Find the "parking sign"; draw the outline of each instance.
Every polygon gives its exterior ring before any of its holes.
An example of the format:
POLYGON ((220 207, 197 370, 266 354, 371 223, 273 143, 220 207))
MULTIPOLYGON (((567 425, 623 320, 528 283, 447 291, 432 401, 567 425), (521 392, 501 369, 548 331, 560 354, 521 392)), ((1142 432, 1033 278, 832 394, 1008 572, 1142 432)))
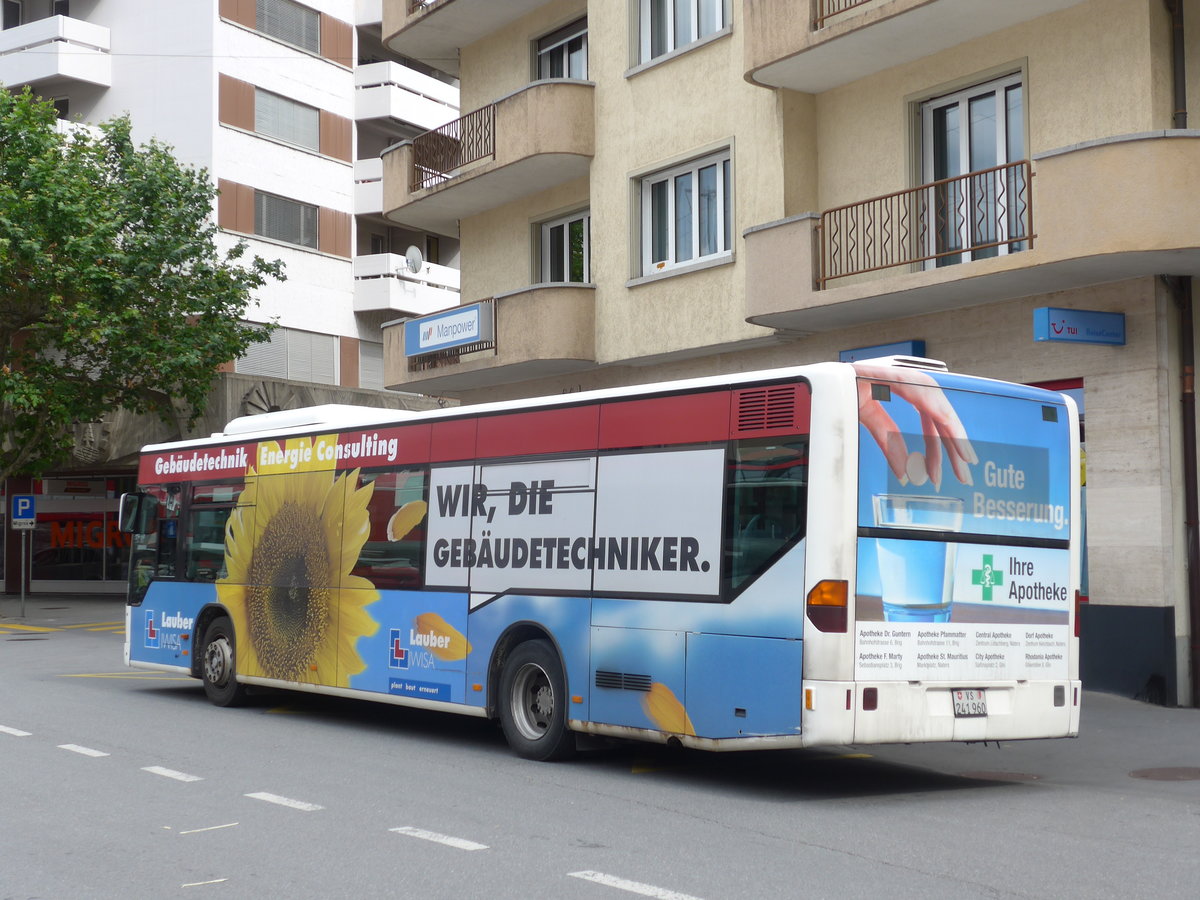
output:
POLYGON ((13 529, 17 530, 24 529, 33 529, 36 522, 36 508, 34 495, 14 495, 12 498, 10 519, 13 529))

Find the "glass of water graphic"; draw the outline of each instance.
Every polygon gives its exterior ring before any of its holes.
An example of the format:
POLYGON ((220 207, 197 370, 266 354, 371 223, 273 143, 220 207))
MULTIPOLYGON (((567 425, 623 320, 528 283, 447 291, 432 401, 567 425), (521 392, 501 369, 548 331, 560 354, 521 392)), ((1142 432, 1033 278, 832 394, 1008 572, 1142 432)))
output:
POLYGON ((930 533, 927 539, 877 538, 879 577, 885 621, 944 622, 949 621, 953 590, 953 579, 956 545, 938 533, 947 534, 961 531, 963 516, 963 500, 951 497, 878 494, 873 497, 875 524, 880 527, 930 533))

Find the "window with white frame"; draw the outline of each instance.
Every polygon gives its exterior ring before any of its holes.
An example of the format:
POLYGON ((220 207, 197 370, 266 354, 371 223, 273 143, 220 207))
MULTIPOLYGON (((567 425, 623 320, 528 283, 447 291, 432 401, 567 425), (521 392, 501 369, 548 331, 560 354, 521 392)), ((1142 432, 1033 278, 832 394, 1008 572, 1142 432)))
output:
POLYGON ((256 132, 316 151, 320 149, 319 111, 315 108, 280 95, 256 87, 254 106, 256 132))
POLYGON ((265 237, 309 248, 318 248, 318 207, 259 191, 255 191, 255 234, 265 237))
POLYGON ((1026 249, 1026 233, 1030 196, 1024 167, 1008 165, 1026 159, 1024 93, 1022 76, 1018 73, 927 101, 921 105, 923 180, 928 185, 929 255, 936 257, 930 265, 942 266, 970 259, 986 258, 1026 249))
POLYGON ((536 46, 538 79, 561 78, 587 79, 587 21, 585 17, 539 39, 536 46))
POLYGON ((308 51, 318 53, 320 49, 320 38, 319 15, 316 11, 291 0, 256 0, 256 30, 264 34, 308 51))
POLYGON ((643 274, 650 274, 695 262, 716 259, 730 253, 732 246, 732 225, 731 158, 728 149, 718 153, 641 178, 642 248, 643 274))
POLYGON ((541 281, 553 283, 590 283, 590 215, 587 210, 541 224, 540 230, 541 258, 541 281))
POLYGON ((726 0, 640 0, 640 60, 645 62, 676 50, 721 30, 727 23, 726 0))

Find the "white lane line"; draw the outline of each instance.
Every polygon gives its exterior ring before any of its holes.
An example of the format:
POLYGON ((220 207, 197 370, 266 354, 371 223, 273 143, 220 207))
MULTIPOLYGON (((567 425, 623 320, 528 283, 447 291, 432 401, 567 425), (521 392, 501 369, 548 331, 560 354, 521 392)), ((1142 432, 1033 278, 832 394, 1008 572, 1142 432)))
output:
POLYGON ((694 896, 594 871, 581 871, 567 874, 573 877, 658 900, 700 900, 694 896))
POLYGON ((222 883, 227 881, 227 878, 216 879, 207 881, 192 883, 185 883, 181 885, 181 888, 186 888, 199 886, 203 886, 222 883))
POLYGON ((325 808, 319 805, 292 799, 266 792, 247 793, 245 796, 254 799, 261 800, 275 804, 304 811, 316 811, 325 808))
POLYGON ((59 748, 87 756, 97 758, 111 755, 102 751, 74 744, 57 745, 59 748))
POLYGON ((181 835, 198 833, 238 826, 240 823, 235 822, 221 825, 199 828, 177 832, 181 835))
POLYGON ((183 782, 193 782, 203 780, 202 777, 184 773, 174 770, 158 766, 141 767, 143 772, 144 771, 183 782))
POLYGON ((389 829, 393 832, 437 843, 467 851, 487 850, 489 846, 464 839, 425 830, 409 826, 389 829))
POLYGON ((30 732, 25 731, 18 729, 0 725, 0 733, 2 733, 17 737, 31 736, 30 732))

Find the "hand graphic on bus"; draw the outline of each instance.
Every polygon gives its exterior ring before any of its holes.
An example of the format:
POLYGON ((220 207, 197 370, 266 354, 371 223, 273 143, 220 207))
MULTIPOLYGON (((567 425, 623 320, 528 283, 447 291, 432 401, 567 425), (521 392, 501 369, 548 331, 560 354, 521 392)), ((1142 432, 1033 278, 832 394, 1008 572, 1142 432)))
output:
POLYGON ((959 418, 942 389, 931 376, 918 370, 856 364, 855 369, 862 379, 858 384, 859 420, 879 445, 893 473, 901 483, 920 485, 929 479, 936 490, 940 490, 942 475, 942 451, 943 447, 956 478, 965 485, 973 485, 973 480, 969 466, 979 461, 959 418), (924 441, 924 454, 915 450, 910 452, 896 423, 872 392, 872 383, 885 384, 897 396, 909 402, 919 413, 924 441))

